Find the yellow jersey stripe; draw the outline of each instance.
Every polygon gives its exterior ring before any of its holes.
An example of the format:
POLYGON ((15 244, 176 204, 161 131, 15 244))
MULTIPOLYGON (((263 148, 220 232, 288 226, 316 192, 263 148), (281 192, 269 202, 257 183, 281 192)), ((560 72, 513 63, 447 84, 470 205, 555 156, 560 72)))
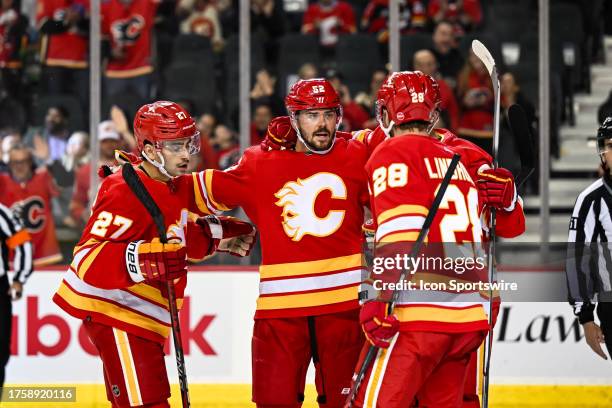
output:
POLYGON ((115 336, 115 340, 120 358, 126 389, 128 390, 128 394, 130 405, 134 406, 143 405, 139 398, 139 394, 137 384, 136 373, 131 354, 129 351, 128 337, 126 332, 113 328, 113 332, 115 336))
MULTIPOLYGON (((419 232, 414 231, 412 232, 404 232, 392 233, 387 235, 382 238, 379 242, 384 243, 403 242, 405 241, 414 242, 418 239, 419 232)), ((424 241, 427 242, 427 237, 424 241)))
POLYGON ((85 275, 93 262, 97 257, 100 252, 110 241, 103 242, 88 254, 78 267, 78 275, 81 280, 84 280, 85 275))
POLYGON ((390 218, 400 215, 421 215, 425 216, 428 214, 428 210, 426 207, 419 205, 412 205, 404 204, 385 211, 380 214, 377 219, 377 224, 380 225, 390 218))
POLYGON ((364 265, 362 259, 362 253, 333 258, 330 258, 321 260, 301 262, 266 265, 261 265, 259 269, 261 279, 297 276, 311 274, 318 274, 330 272, 343 269, 359 267, 364 265))
POLYGON ((76 308, 85 311, 89 311, 106 315, 115 319, 141 328, 155 333, 165 338, 170 334, 170 327, 162 324, 154 320, 133 312, 127 309, 105 301, 84 296, 75 292, 63 282, 56 293, 64 299, 67 303, 76 308))
POLYGON ((445 308, 412 305, 408 307, 399 307, 394 310, 394 313, 400 322, 424 321, 428 321, 450 323, 464 323, 487 320, 487 317, 482 306, 477 306, 463 309, 445 308))
POLYGON ((358 298, 358 285, 340 289, 291 295, 259 297, 257 301, 257 310, 266 310, 287 309, 320 306, 351 301, 356 301, 358 298))
POLYGON ((213 207, 218 210, 225 211, 231 210, 230 208, 218 202, 214 199, 212 186, 213 170, 205 170, 205 185, 207 194, 210 201, 213 207))

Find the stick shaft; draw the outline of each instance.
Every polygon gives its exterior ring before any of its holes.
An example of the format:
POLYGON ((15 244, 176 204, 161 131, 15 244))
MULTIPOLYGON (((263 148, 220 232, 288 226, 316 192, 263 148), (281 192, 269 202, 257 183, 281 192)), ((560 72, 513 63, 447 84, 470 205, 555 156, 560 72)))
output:
MULTIPOLYGON (((190 403, 182 340, 175 289, 173 281, 168 281, 167 286, 169 309, 170 314, 177 367, 182 403, 183 408, 190 408, 190 403)), ((167 242, 166 229, 163 214, 138 176, 133 168, 131 163, 127 163, 122 166, 122 175, 127 184, 152 217, 157 228, 160 240, 163 244, 167 242)))

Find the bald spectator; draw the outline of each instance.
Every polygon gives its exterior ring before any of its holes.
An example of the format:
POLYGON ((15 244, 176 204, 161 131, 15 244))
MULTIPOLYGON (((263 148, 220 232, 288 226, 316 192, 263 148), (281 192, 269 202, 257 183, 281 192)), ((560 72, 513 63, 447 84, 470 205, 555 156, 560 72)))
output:
POLYGON ((443 21, 438 23, 434 31, 432 39, 434 45, 432 50, 438 63, 438 69, 440 73, 450 86, 454 89, 456 84, 455 79, 463 66, 464 60, 460 52, 457 48, 457 43, 452 24, 447 21, 443 21))
POLYGON ((309 6, 304 16, 302 28, 302 32, 308 34, 319 34, 320 44, 324 47, 333 47, 337 44, 339 34, 348 33, 354 33, 356 30, 356 20, 354 11, 352 7, 348 2, 341 0, 321 0, 309 6))
POLYGON ((457 129, 459 122, 459 106, 451 88, 441 76, 438 70, 438 65, 434 54, 429 50, 420 50, 415 53, 413 59, 413 68, 426 74, 431 76, 437 80, 439 87, 441 99, 440 107, 442 111, 441 119, 444 120, 442 126, 448 128, 453 131, 457 129))

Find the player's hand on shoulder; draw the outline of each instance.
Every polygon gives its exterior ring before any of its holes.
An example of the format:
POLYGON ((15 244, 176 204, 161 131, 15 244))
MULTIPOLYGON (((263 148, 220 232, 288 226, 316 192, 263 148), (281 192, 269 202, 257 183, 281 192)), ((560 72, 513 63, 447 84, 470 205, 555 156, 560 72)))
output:
POLYGON ((174 243, 163 243, 157 238, 150 241, 136 241, 129 243, 126 252, 126 266, 132 280, 137 283, 144 281, 169 281, 186 276, 187 253, 185 245, 174 243))
POLYGON ((504 168, 486 168, 478 171, 477 180, 477 185, 481 199, 485 205, 501 210, 508 211, 512 211, 515 207, 517 199, 517 193, 513 175, 510 171, 504 168))
POLYGON ((292 125, 289 116, 279 116, 281 117, 274 118, 268 125, 266 136, 260 145, 263 151, 278 150, 290 150, 295 147, 297 140, 297 134, 292 125))
POLYGON ((399 331, 399 322, 395 315, 387 315, 388 303, 378 300, 373 300, 363 304, 360 311, 360 323, 363 330, 368 341, 373 345, 380 348, 389 348, 392 337, 399 331))

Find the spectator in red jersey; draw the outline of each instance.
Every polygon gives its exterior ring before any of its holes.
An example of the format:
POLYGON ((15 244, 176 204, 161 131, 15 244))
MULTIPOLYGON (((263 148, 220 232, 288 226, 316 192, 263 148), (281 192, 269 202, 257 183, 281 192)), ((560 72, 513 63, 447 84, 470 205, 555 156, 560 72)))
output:
MULTIPOLYGON (((217 154, 213 146, 213 133, 217 123, 215 116, 209 113, 205 113, 198 118, 196 122, 196 126, 200 133, 201 148, 200 149, 199 157, 194 159, 193 167, 197 170, 193 171, 201 171, 207 169, 218 169, 218 159, 217 154)), ((192 165, 191 160, 190 162, 190 168, 192 165)))
POLYGON ((261 143, 264 139, 266 135, 269 122, 272 120, 273 115, 270 106, 263 104, 256 106, 253 115, 253 120, 251 123, 251 130, 250 145, 257 145, 261 143))
POLYGON ((457 85, 457 93, 459 100, 461 110, 461 114, 458 132, 459 136, 469 140, 481 147, 490 154, 492 150, 493 124, 493 107, 494 99, 491 81, 487 69, 477 56, 471 51, 464 67, 459 75, 457 85))
POLYGON ((303 19, 302 32, 308 34, 318 34, 322 46, 327 47, 331 47, 335 46, 338 40, 338 35, 345 33, 354 33, 356 30, 356 20, 354 11, 352 7, 348 2, 341 0, 320 0, 308 7, 303 19))
MULTIPOLYGON (((77 168, 75 176, 75 186, 70 205, 70 214, 75 226, 83 226, 89 217, 88 209, 90 201, 91 161, 77 168)), ((109 120, 100 123, 98 127, 99 153, 99 160, 97 167, 104 165, 113 166, 117 166, 114 151, 121 148, 122 143, 122 139, 113 122, 109 120)))
POLYGON ((177 12, 180 16, 184 16, 184 20, 180 23, 180 31, 184 34, 198 34, 210 38, 214 50, 218 52, 222 50, 223 46, 222 30, 219 21, 217 8, 212 0, 179 0, 177 7, 177 12))
POLYGON ((88 39, 87 35, 89 22, 87 17, 88 0, 39 0, 37 6, 37 14, 38 28, 42 36, 41 47, 41 61, 43 66, 42 79, 43 90, 49 94, 68 93, 78 96, 82 104, 86 107, 89 101, 88 92, 89 88, 88 77, 88 39))
POLYGON ((0 4, 0 63, 2 87, 9 97, 20 100, 22 99, 21 90, 21 86, 22 64, 20 56, 22 49, 27 43, 27 37, 28 21, 26 17, 18 12, 13 0, 2 0, 0 4))
POLYGON ((351 131, 363 129, 367 127, 371 118, 368 112, 362 106, 358 104, 351 98, 350 91, 347 86, 343 83, 343 75, 339 72, 331 68, 326 74, 326 78, 334 88, 340 97, 340 101, 343 109, 343 113, 341 127, 343 131, 351 131))
POLYGON ((430 0, 428 5, 427 14, 430 19, 436 24, 444 20, 451 22, 457 35, 461 35, 466 31, 471 31, 481 23, 482 19, 482 12, 479 0, 430 0))
POLYGON ((152 32, 155 15, 158 3, 156 0, 109 0, 102 4, 101 10, 102 18, 101 26, 103 35, 107 37, 110 48, 105 74, 107 96, 111 96, 126 92, 134 92, 145 101, 150 98, 153 67, 152 54, 152 32))
POLYGON ((456 86, 456 79, 459 72, 462 68, 464 64, 464 59, 457 47, 457 43, 452 24, 447 21, 442 21, 436 25, 432 38, 433 42, 433 49, 431 50, 434 54, 438 63, 439 71, 446 82, 454 89, 456 86))
MULTIPOLYGON (((364 11, 360 24, 362 30, 371 33, 377 33, 378 42, 384 43, 388 42, 389 36, 388 26, 389 12, 388 8, 389 4, 389 0, 370 0, 364 11)), ((421 0, 405 0, 400 2, 400 33, 405 34, 413 32, 420 32, 425 30, 427 25, 427 20, 425 2, 421 0)))
POLYGON ((55 233, 55 226, 52 214, 51 201, 57 194, 57 189, 51 176, 44 167, 36 168, 33 162, 33 157, 29 149, 24 144, 16 144, 9 150, 9 173, 0 173, 0 202, 13 210, 17 214, 32 237, 32 242, 34 249, 34 266, 40 266, 58 262, 62 259, 55 233))
POLYGON ((438 82, 441 100, 440 106, 442 123, 437 123, 441 127, 445 127, 454 132, 458 128, 459 122, 459 107, 453 91, 440 74, 438 71, 438 65, 434 55, 430 50, 418 50, 413 57, 413 68, 433 77, 438 82))

